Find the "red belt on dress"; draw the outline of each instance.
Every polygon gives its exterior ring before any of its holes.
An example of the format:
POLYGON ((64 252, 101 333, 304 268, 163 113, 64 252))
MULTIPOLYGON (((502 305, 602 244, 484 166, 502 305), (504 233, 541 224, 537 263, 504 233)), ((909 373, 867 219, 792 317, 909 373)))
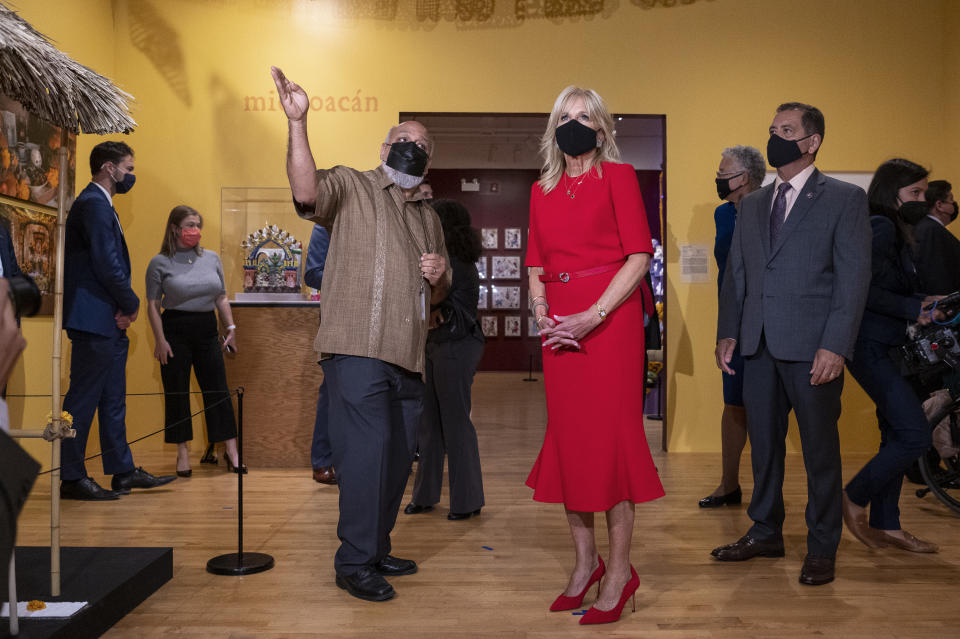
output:
POLYGON ((572 279, 584 278, 620 269, 625 262, 619 261, 600 266, 575 272, 563 272, 557 273, 545 272, 539 276, 540 281, 545 283, 558 281, 565 283, 572 279))

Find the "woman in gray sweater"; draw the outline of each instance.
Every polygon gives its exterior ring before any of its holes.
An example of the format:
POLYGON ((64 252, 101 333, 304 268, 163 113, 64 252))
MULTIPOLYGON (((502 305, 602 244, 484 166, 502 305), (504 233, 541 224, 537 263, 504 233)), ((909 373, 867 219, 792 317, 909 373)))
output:
POLYGON ((203 395, 208 438, 211 443, 224 442, 228 469, 236 473, 238 465, 235 418, 226 379, 222 350, 235 350, 235 327, 230 306, 226 296, 222 266, 217 254, 199 247, 203 219, 194 208, 182 205, 173 208, 169 216, 160 253, 150 261, 146 274, 146 287, 148 315, 155 339, 154 355, 161 365, 161 376, 165 394, 165 442, 178 444, 177 474, 185 478, 191 475, 188 443, 193 437, 190 407, 190 372, 192 367, 203 395), (220 344, 216 309, 227 333, 220 344))

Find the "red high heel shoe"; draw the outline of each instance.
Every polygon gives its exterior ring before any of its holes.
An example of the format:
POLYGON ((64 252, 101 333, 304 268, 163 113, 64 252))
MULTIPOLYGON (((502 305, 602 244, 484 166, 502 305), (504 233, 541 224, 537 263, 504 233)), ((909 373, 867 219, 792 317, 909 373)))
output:
POLYGON ((604 611, 600 610, 595 607, 591 607, 578 622, 583 625, 609 623, 618 621, 621 615, 624 605, 628 599, 632 599, 632 606, 634 613, 636 610, 635 592, 639 586, 639 577, 631 564, 631 577, 624 587, 618 605, 608 611, 604 611))
MULTIPOLYGON (((598 557, 599 565, 593 573, 584 589, 576 596, 566 596, 562 594, 551 604, 550 609, 551 612, 570 610, 575 609, 580 607, 587 592, 594 583, 599 583, 605 572, 605 566, 602 557, 598 557)), ((599 584, 598 586, 598 596, 599 594, 599 584)))

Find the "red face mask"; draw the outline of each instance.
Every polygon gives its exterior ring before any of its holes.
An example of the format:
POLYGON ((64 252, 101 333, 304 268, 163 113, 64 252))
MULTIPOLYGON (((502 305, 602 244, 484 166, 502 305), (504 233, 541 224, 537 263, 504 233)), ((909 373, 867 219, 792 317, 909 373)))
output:
POLYGON ((181 228, 180 233, 180 240, 184 247, 189 248, 194 248, 199 244, 201 237, 201 230, 196 227, 187 227, 185 228, 181 228))

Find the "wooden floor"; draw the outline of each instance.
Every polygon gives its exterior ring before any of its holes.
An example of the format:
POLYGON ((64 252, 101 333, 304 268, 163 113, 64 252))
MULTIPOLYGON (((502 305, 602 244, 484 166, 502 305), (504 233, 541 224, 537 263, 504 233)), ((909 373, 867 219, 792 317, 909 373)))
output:
MULTIPOLYGON (((713 546, 735 540, 749 527, 745 508, 699 511, 695 501, 714 488, 720 472, 718 455, 653 453, 668 495, 664 499, 638 506, 632 559, 641 577, 637 612, 610 626, 583 628, 571 613, 548 613, 547 606, 562 589, 573 556, 561 507, 534 503, 523 482, 541 443, 545 419, 542 383, 523 383, 523 374, 491 373, 477 376, 474 411, 482 455, 487 506, 480 517, 463 522, 447 522, 446 496, 434 513, 400 517, 393 536, 394 554, 419 561, 418 574, 392 579, 398 597, 386 603, 368 603, 350 597, 335 586, 331 560, 336 547, 337 489, 313 483, 309 471, 252 469, 245 482, 245 549, 273 554, 277 566, 268 572, 241 578, 210 575, 203 569, 209 557, 236 550, 235 476, 195 463, 193 478, 106 503, 65 502, 63 513, 64 545, 173 546, 174 579, 113 628, 107 637, 275 638, 338 637, 533 637, 595 636, 616 637, 833 637, 883 639, 897 637, 960 637, 960 520, 931 497, 919 501, 908 487, 901 502, 905 529, 942 544, 940 555, 916 555, 895 550, 870 551, 845 533, 839 552, 837 581, 815 589, 796 582, 805 550, 805 479, 799 455, 788 458, 786 557, 723 565, 709 557, 713 546)), ((20 519, 20 544, 44 543, 48 533, 49 481, 41 481, 20 519)), ((134 451, 136 461, 154 473, 173 471, 174 458, 134 451)), ((847 478, 866 460, 863 455, 844 459, 847 478)), ((745 472, 743 487, 747 495, 752 484, 745 472)), ((601 546, 605 548, 605 531, 597 530, 601 546)))

